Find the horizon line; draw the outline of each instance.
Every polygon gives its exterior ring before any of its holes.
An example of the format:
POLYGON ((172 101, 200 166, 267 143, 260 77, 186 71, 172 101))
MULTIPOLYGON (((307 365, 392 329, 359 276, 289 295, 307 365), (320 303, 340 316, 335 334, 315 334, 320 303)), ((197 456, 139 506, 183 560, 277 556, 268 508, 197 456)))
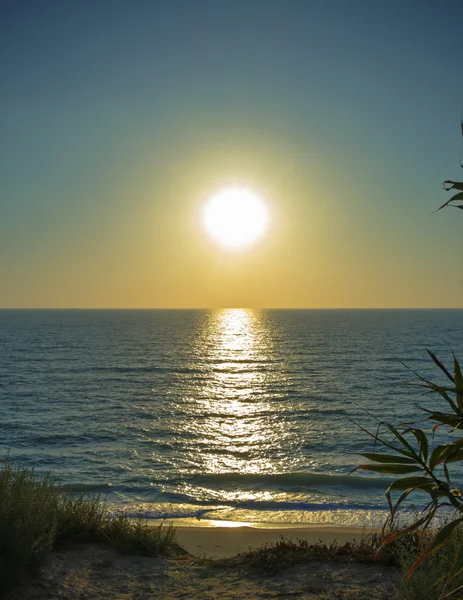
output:
POLYGON ((39 307, 0 307, 0 310, 50 310, 73 311, 81 310, 82 311, 98 311, 96 310, 108 311, 112 310, 116 311, 146 311, 148 310, 153 311, 157 310, 161 311, 172 310, 208 311, 215 310, 280 310, 284 311, 297 310, 325 310, 330 311, 341 310, 346 311, 350 310, 354 311, 359 310, 463 310, 463 306, 459 307, 411 307, 407 306, 401 307, 309 307, 259 307, 237 306, 195 307, 39 307))

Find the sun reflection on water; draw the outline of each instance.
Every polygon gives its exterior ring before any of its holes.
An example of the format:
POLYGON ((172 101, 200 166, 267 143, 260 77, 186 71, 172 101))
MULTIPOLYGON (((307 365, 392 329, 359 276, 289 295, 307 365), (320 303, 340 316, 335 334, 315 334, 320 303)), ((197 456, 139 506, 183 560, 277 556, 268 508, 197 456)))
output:
POLYGON ((253 474, 275 472, 275 461, 282 443, 289 433, 285 431, 285 422, 272 407, 269 391, 273 378, 268 367, 269 362, 275 361, 273 343, 262 314, 256 311, 240 309, 229 309, 212 313, 197 343, 197 352, 203 354, 205 364, 209 365, 209 373, 202 383, 202 388, 196 399, 195 414, 201 416, 202 450, 196 458, 198 466, 205 472, 212 473, 231 472, 253 474))

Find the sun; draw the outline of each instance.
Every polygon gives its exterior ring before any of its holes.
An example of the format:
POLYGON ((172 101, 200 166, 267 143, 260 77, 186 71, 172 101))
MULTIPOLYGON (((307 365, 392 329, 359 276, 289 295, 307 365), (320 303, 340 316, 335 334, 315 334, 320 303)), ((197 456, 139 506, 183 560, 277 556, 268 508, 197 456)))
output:
POLYGON ((251 245, 264 235, 267 229, 269 218, 267 207, 260 196, 248 188, 240 187, 229 187, 221 190, 209 198, 203 210, 203 224, 206 231, 224 247, 233 248, 240 248, 251 245))

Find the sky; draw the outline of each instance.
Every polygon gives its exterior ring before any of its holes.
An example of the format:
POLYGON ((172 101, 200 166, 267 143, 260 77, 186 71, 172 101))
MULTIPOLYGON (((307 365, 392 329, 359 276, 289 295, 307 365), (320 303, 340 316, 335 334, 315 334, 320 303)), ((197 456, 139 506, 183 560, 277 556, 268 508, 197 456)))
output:
POLYGON ((460 121, 463 105, 462 40, 463 4, 460 0, 436 2, 429 0, 205 0, 0 1, 0 307, 75 308, 196 308, 219 307, 339 308, 463 307, 463 213, 451 208, 429 215, 450 196, 441 188, 445 179, 463 179, 459 162, 463 157, 460 121), (271 217, 266 235, 248 249, 222 248, 205 233, 200 217, 206 200, 217 191, 235 185, 247 187, 265 199, 271 217))

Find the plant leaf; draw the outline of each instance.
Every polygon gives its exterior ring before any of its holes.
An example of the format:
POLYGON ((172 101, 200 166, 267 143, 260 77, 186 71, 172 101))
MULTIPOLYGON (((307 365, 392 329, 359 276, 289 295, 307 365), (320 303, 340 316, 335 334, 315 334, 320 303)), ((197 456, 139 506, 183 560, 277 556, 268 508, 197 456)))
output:
POLYGON ((463 521, 463 517, 455 520, 441 528, 428 545, 423 551, 420 557, 415 562, 409 570, 406 577, 408 579, 412 576, 416 569, 433 553, 447 543, 457 525, 463 521))
POLYGON ((454 412, 456 414, 460 414, 460 412, 457 406, 454 402, 442 387, 437 386, 433 384, 428 384, 430 385, 422 385, 422 387, 424 387, 430 390, 428 393, 436 392, 437 393, 446 400, 449 405, 454 412))
MULTIPOLYGON (((439 423, 439 427, 443 425, 448 425, 455 429, 463 429, 463 417, 445 414, 446 413, 430 413, 430 416, 426 419, 436 421, 439 423)), ((429 410, 425 412, 430 412, 429 410)))
POLYGON ((414 449, 405 439, 399 432, 395 427, 388 423, 385 423, 386 427, 394 434, 396 438, 403 446, 406 450, 408 455, 416 459, 418 459, 419 458, 414 449))
POLYGON ((447 188, 447 191, 451 189, 454 189, 463 190, 463 182, 456 182, 451 180, 447 180, 443 182, 443 186, 447 185, 451 186, 447 188))
POLYGON ((380 473, 395 474, 405 474, 419 471, 424 470, 419 466, 415 466, 400 464, 390 464, 378 465, 366 464, 362 464, 357 467, 361 470, 372 471, 380 473))
POLYGON ((420 453, 426 463, 427 463, 429 446, 427 437, 423 430, 415 428, 411 428, 404 431, 403 434, 410 432, 414 435, 418 443, 420 449, 420 453))
POLYGON ((429 461, 429 466, 432 471, 437 466, 443 462, 451 455, 458 452, 457 447, 451 444, 446 444, 444 445, 436 446, 432 452, 431 457, 429 461))
POLYGON ((388 492, 385 493, 387 499, 390 510, 390 523, 392 524, 393 520, 398 509, 400 505, 410 494, 413 490, 412 488, 408 488, 402 493, 394 506, 392 506, 391 494, 388 492))
POLYGON ((443 467, 444 475, 449 486, 450 486, 451 482, 450 480, 450 476, 447 465, 447 460, 445 460, 443 464, 443 467))
MULTIPOLYGON (((454 359, 454 373, 455 389, 463 388, 463 377, 461 369, 458 361, 454 353, 453 355, 454 359)), ((461 411, 463 408, 463 394, 456 392, 457 403, 461 411)))
POLYGON ((412 458, 398 456, 390 454, 370 453, 361 453, 360 455, 369 460, 380 463, 385 463, 392 464, 396 463, 403 464, 416 464, 416 461, 412 458))
POLYGON ((455 382, 454 378, 446 368, 444 364, 442 363, 432 351, 428 349, 426 349, 426 351, 429 355, 433 361, 441 370, 453 383, 455 382))
MULTIPOLYGON (((376 434, 376 435, 372 433, 361 425, 349 417, 346 418, 355 425, 361 430, 369 436, 375 440, 375 442, 378 442, 384 446, 391 449, 395 452, 397 452, 405 456, 411 457, 410 452, 406 451, 399 447, 395 446, 387 441, 382 439, 376 434)), ((352 472, 356 470, 355 468, 352 472)), ((427 411, 430 412, 432 411, 427 411)))
POLYGON ((434 482, 427 477, 421 476, 414 476, 416 477, 411 477, 399 479, 391 483, 386 493, 391 491, 400 490, 411 488, 419 489, 423 484, 428 485, 430 483, 434 485, 434 482))
POLYGON ((383 546, 393 542, 407 534, 417 529, 433 517, 435 512, 434 508, 428 516, 428 514, 423 517, 419 519, 414 523, 402 529, 391 534, 383 541, 383 546))
POLYGON ((390 510, 390 522, 392 522, 401 503, 414 491, 420 490, 426 492, 432 496, 432 503, 435 502, 436 489, 436 485, 433 481, 426 477, 409 477, 407 478, 397 480, 390 485, 385 494, 387 499, 390 510), (395 491, 398 490, 405 490, 399 497, 394 506, 392 506, 391 491, 395 491))
MULTIPOLYGON (((451 463, 463 461, 463 449, 459 447, 459 449, 454 452, 455 453, 449 454, 449 455, 445 460, 446 463, 451 463)), ((458 445, 454 447, 458 448, 458 445)))
POLYGON ((460 200, 462 200, 463 198, 463 192, 459 192, 453 196, 436 210, 431 213, 432 214, 433 214, 439 211, 453 201, 460 200))

